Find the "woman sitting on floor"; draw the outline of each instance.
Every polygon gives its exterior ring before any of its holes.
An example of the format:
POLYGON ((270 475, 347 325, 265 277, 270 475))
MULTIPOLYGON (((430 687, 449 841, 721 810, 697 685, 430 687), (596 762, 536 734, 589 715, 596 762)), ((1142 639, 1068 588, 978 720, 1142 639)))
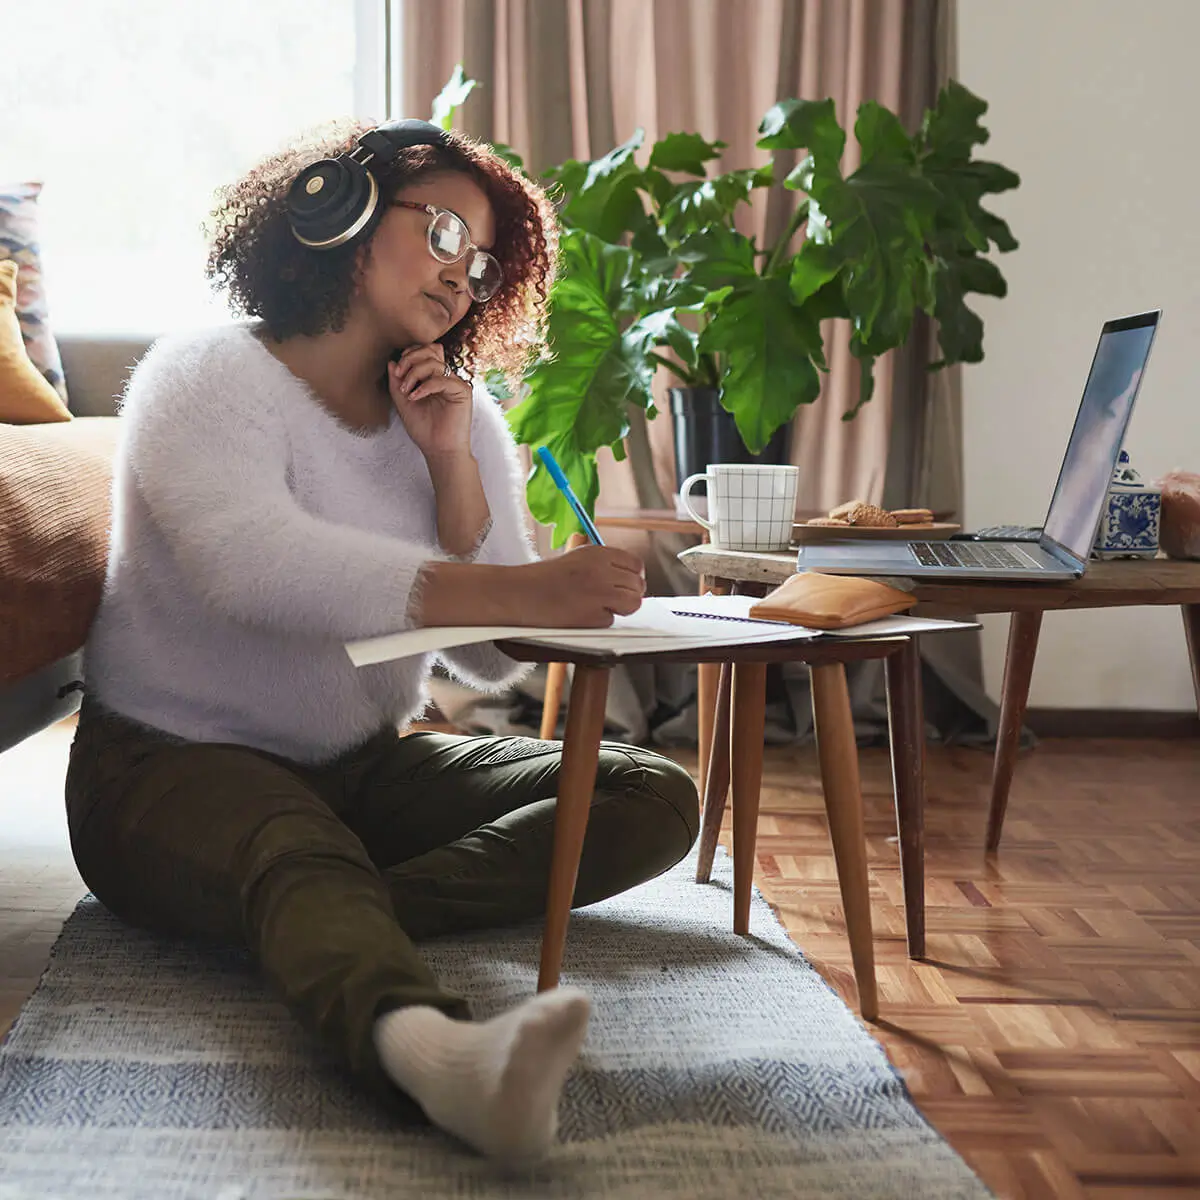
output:
MULTIPOLYGON (((641 604, 642 564, 622 550, 593 546, 537 562, 524 527, 520 460, 500 408, 467 380, 493 367, 515 378, 543 335, 555 254, 555 218, 542 191, 485 147, 418 121, 336 135, 271 156, 221 194, 208 270, 248 322, 159 341, 136 369, 124 401, 111 552, 104 599, 86 649, 87 692, 71 757, 66 796, 73 851, 86 884, 121 919, 165 934, 243 942, 299 1019, 336 1049, 365 1083, 413 1097, 431 1120, 486 1154, 514 1161, 543 1154, 555 1137, 558 1096, 585 1036, 589 1000, 575 988, 552 989, 487 1022, 471 1022, 465 1000, 442 987, 413 947, 423 938, 537 919, 547 892, 561 745, 527 739, 396 732, 426 706, 429 655, 355 669, 343 643, 423 624, 602 626, 641 604)), ((604 744, 573 902, 588 905, 662 873, 686 855, 697 833, 697 793, 688 775, 671 761, 641 749, 604 744)), ((522 670, 488 643, 442 652, 449 670, 476 687, 503 688, 522 670)))

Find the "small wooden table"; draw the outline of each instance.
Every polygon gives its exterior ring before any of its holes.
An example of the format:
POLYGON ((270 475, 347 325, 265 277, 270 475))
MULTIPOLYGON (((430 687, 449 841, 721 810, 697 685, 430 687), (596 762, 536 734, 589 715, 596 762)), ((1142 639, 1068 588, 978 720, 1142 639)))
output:
MULTIPOLYGON (((1181 609, 1197 704, 1200 710, 1200 562, 1162 559, 1090 562, 1082 579, 1057 583, 966 581, 913 581, 912 591, 928 615, 953 617, 965 614, 1010 613, 1011 617, 1002 691, 1000 722, 994 761, 986 845, 989 852, 998 850, 1025 712, 1043 612, 1148 605, 1178 605, 1181 609)), ((691 570, 726 587, 735 582, 775 586, 796 572, 796 552, 773 554, 721 550, 702 545, 685 551, 678 556, 691 570)))
POLYGON ((869 884, 856 744, 845 674, 845 662, 883 658, 891 672, 914 678, 918 683, 889 693, 897 790, 920 812, 920 798, 911 792, 923 782, 922 740, 915 734, 923 725, 917 660, 908 636, 705 646, 681 651, 621 655, 575 651, 514 640, 495 643, 502 652, 521 662, 567 662, 574 665, 559 781, 552 860, 538 987, 540 991, 557 984, 593 790, 602 734, 609 672, 624 661, 713 663, 729 671, 731 696, 727 762, 733 802, 734 931, 748 934, 761 777, 767 664, 787 661, 808 663, 812 672, 815 724, 823 788, 862 1015, 873 1021, 878 1012, 868 888, 869 884))

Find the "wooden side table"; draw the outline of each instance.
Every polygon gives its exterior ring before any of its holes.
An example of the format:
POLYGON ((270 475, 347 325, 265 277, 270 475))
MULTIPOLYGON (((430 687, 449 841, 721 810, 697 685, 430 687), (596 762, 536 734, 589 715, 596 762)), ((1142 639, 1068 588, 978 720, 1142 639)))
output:
MULTIPOLYGON (((1082 579, 1056 583, 968 581, 914 581, 911 589, 928 615, 953 617, 965 614, 1010 613, 1011 617, 1002 692, 1000 721, 994 760, 986 844, 988 852, 998 850, 1015 765, 1043 613, 1049 611, 1152 605, 1180 606, 1197 704, 1200 709, 1200 562, 1160 559, 1090 562, 1082 579)), ((775 586, 796 572, 795 553, 765 554, 717 550, 706 546, 685 550, 679 557, 693 572, 731 585, 736 582, 775 586)))
MULTIPOLYGON (((730 664, 731 719, 729 727, 728 758, 733 807, 734 863, 734 931, 748 933, 762 764, 766 668, 771 662, 798 661, 810 664, 822 780, 862 1015, 873 1020, 878 1014, 868 886, 868 873, 856 744, 844 663, 866 659, 902 660, 910 670, 916 660, 907 637, 761 643, 624 656, 563 650, 521 641, 500 641, 497 648, 520 662, 566 661, 574 665, 555 821, 554 843, 538 988, 544 990, 558 983, 570 911, 594 785, 610 669, 624 661, 730 664)), ((906 728, 921 729, 920 693, 907 688, 893 697, 906 728)), ((907 780, 920 784, 922 763, 912 757, 916 741, 892 745, 901 760, 898 771, 907 780)))

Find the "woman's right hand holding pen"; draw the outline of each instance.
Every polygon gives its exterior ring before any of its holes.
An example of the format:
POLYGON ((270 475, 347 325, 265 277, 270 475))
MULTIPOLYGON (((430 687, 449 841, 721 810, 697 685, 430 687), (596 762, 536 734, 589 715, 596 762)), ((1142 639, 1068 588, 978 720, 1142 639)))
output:
POLYGON ((585 545, 542 561, 510 566, 439 562, 429 570, 419 594, 419 609, 410 614, 417 625, 501 625, 558 628, 602 628, 611 625, 616 614, 628 615, 639 609, 645 590, 644 566, 638 557, 617 547, 585 545))
POLYGON ((640 559, 625 550, 603 545, 585 545, 542 561, 511 568, 521 575, 516 584, 521 597, 521 624, 566 628, 605 627, 611 625, 615 614, 629 615, 640 607, 645 590, 644 568, 640 559))

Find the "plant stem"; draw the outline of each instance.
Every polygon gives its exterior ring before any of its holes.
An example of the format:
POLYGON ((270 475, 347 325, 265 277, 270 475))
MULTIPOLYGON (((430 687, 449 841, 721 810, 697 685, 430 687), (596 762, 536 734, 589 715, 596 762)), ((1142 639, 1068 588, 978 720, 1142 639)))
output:
POLYGON ((788 245, 802 223, 808 218, 809 206, 807 199, 798 205, 783 233, 774 246, 763 270, 763 277, 770 276, 778 266, 787 253, 788 245))

